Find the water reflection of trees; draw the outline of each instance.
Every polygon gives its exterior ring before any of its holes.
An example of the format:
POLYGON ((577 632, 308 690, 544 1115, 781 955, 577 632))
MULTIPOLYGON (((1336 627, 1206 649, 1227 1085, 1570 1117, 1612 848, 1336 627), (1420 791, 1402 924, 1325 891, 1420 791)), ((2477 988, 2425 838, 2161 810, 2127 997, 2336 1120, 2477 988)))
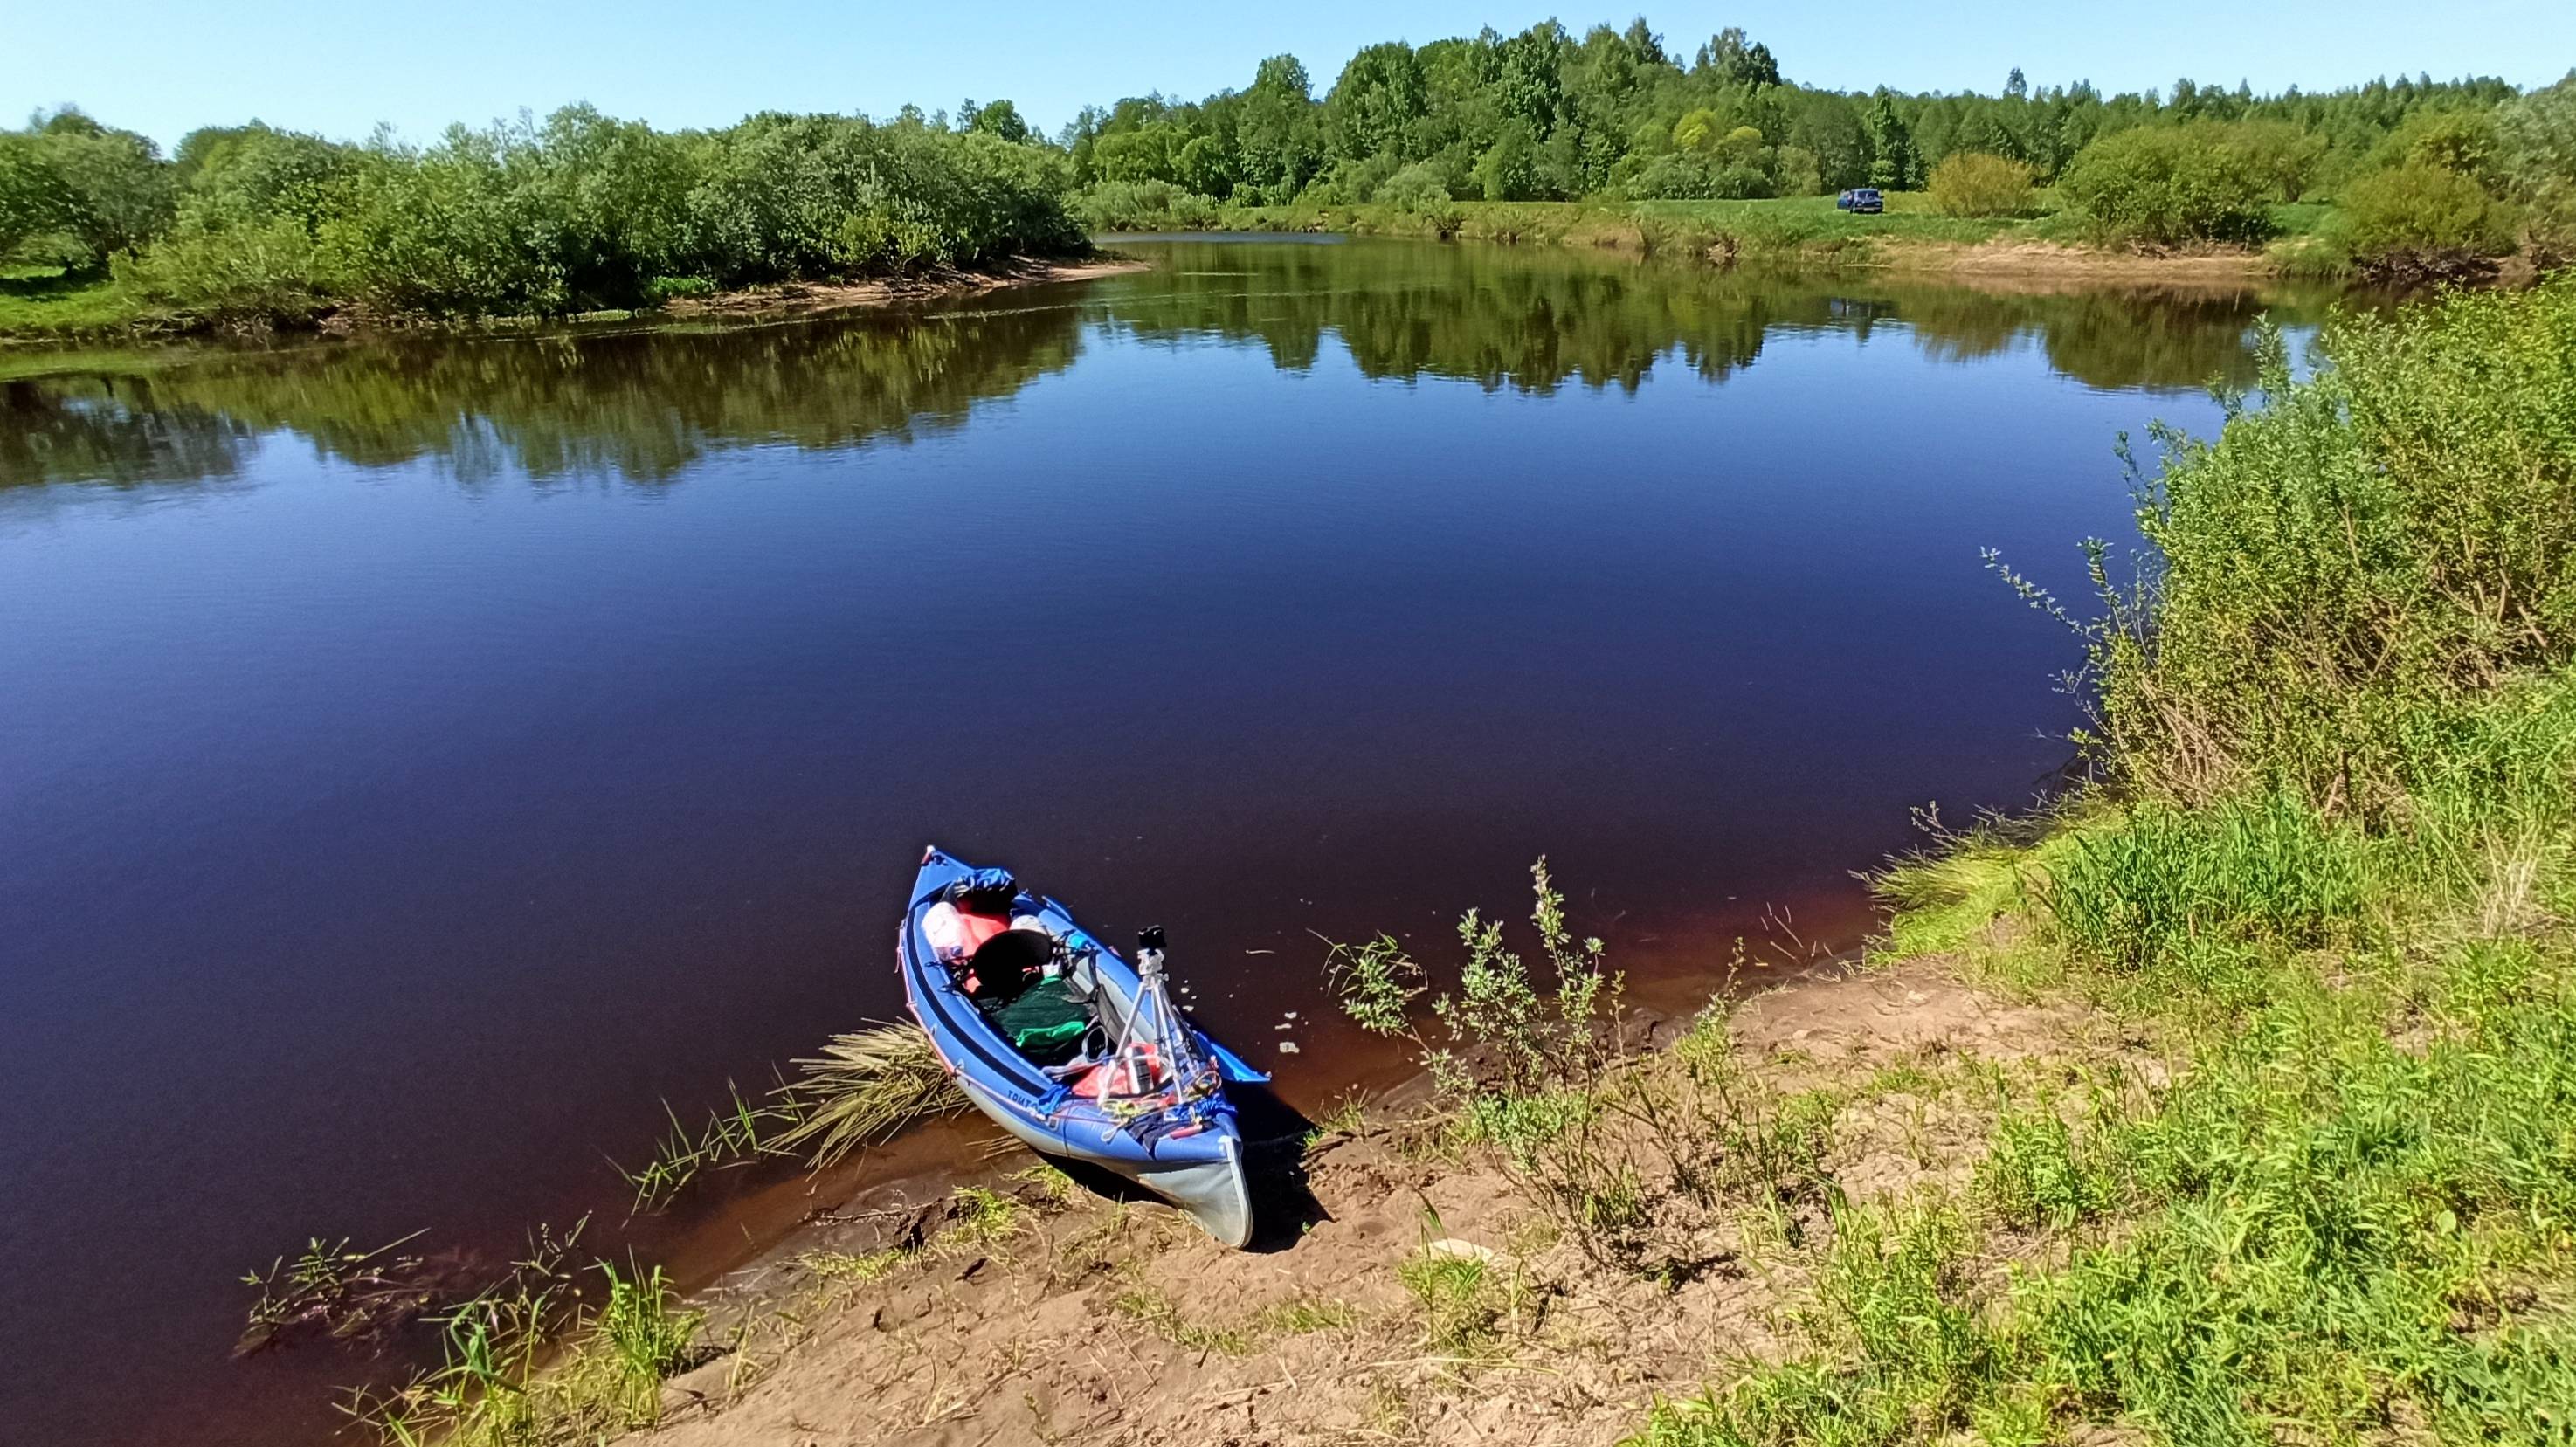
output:
POLYGON ((1141 337, 1160 340, 1207 334, 1262 343, 1278 365, 1299 369, 1313 364, 1327 332, 1337 335, 1365 374, 1377 378, 1451 377, 1538 394, 1572 383, 1634 390, 1659 361, 1679 348, 1685 363, 1710 380, 1722 380, 1758 353, 1765 328, 1786 321, 1771 288, 1707 273, 1549 247, 1509 248, 1481 245, 1303 245, 1266 249, 1256 259, 1237 243, 1173 245, 1155 271, 1131 278, 1096 304, 1101 316, 1141 337))
POLYGON ((1936 360, 1973 361, 2035 339, 2055 371, 2102 388, 2196 388, 2218 378, 2241 381, 2251 376, 2249 328, 2265 310, 2294 321, 2314 317, 2322 299, 2283 291, 2032 286, 1806 277, 1652 263, 1580 250, 1478 246, 1295 246, 1253 254, 1231 243, 1183 243, 1161 257, 1167 264, 1097 303, 1103 315, 1145 337, 1172 338, 1203 333, 1262 343, 1282 367, 1311 366, 1327 331, 1338 336, 1364 374, 1384 378, 1447 377, 1542 394, 1571 383, 1631 390, 1669 356, 1714 382, 1755 361, 1767 337, 1784 332, 1870 332, 1894 324, 1936 360))
POLYGON ((1103 285, 1079 308, 989 298, 978 307, 793 322, 468 340, 413 338, 192 356, 182 365, 0 384, 0 483, 70 479, 143 482, 229 475, 259 434, 285 430, 332 457, 371 466, 434 458, 459 477, 612 475, 648 483, 670 479, 712 448, 768 441, 821 449, 955 426, 976 400, 1004 396, 1073 360, 1085 324, 1104 324, 1149 341, 1209 336, 1261 345, 1281 367, 1314 366, 1330 333, 1371 378, 1444 377, 1541 394, 1572 384, 1633 390, 1659 365, 1720 382, 1757 360, 1767 339, 1786 334, 1903 335, 1936 361, 1971 361, 2034 344, 2056 372, 2099 388, 2189 388, 2250 375, 2250 323, 2267 307, 2296 321, 2316 314, 2317 299, 2276 293, 2002 289, 1874 278, 1793 278, 1656 263, 1579 250, 1468 245, 1179 243, 1156 252, 1157 269, 1103 285))
POLYGON ((1067 367, 1078 349, 1080 318, 1059 307, 878 315, 801 323, 471 340, 404 339, 213 356, 132 376, 73 376, 0 383, 0 484, 60 480, 163 482, 231 473, 255 435, 283 428, 337 459, 370 466, 434 458, 468 481, 516 469, 538 478, 608 474, 646 483, 667 480, 715 447, 772 441, 815 450, 957 426, 975 401, 1009 395, 1040 375, 1067 367))

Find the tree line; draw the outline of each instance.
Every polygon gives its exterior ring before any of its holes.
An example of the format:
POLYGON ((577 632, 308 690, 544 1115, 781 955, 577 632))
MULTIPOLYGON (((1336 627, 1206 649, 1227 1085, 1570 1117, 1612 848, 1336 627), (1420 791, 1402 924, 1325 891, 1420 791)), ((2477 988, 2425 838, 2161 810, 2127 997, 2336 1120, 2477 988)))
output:
POLYGON ((1086 238, 1062 204, 1072 179, 1065 152, 986 125, 951 126, 909 112, 886 124, 855 116, 761 113, 723 130, 666 132, 575 105, 546 116, 477 129, 457 126, 429 146, 407 146, 384 134, 355 144, 253 124, 192 131, 166 160, 150 140, 67 109, 0 136, 0 262, 59 266, 74 277, 107 274, 141 298, 203 313, 289 316, 352 303, 402 315, 550 314, 643 304, 767 282, 876 276, 1080 251, 1086 238))
POLYGON ((1765 45, 1729 28, 1682 55, 1639 19, 1622 30, 1597 25, 1579 37, 1551 20, 1509 37, 1492 30, 1419 46, 1394 41, 1362 48, 1320 95, 1293 55, 1261 61, 1248 86, 1191 102, 1151 94, 1084 111, 1060 137, 1080 188, 1076 206, 1094 226, 1216 203, 1428 206, 1454 201, 1725 200, 1927 188, 1954 215, 2009 215, 2033 206, 2035 187, 2058 187, 2104 241, 2259 241, 2271 229, 2270 207, 2325 196, 2361 200, 2372 225, 2346 240, 2364 249, 2446 244, 2494 253, 2535 234, 2561 246, 2576 229, 2576 77, 2528 96, 2497 78, 2380 80, 2328 92, 2256 93, 2180 80, 2167 92, 2104 93, 2085 83, 2035 88, 2016 67, 1995 93, 1838 92, 1794 83, 1765 45))
POLYGON ((1839 92, 1795 83, 1765 45, 1729 28, 1682 54, 1642 21, 1575 34, 1551 20, 1520 32, 1363 47, 1322 91, 1293 55, 1261 60, 1247 85, 1193 101, 1148 94, 1086 109, 1052 138, 1035 132, 1008 100, 891 118, 763 113, 721 130, 660 131, 581 106, 407 145, 385 132, 357 144, 253 124, 198 129, 165 157, 151 140, 67 108, 0 135, 0 266, 113 276, 139 300, 202 315, 292 316, 353 304, 398 314, 540 314, 639 304, 761 282, 878 275, 1080 249, 1084 232, 1221 204, 1428 207, 1459 201, 1722 200, 1924 188, 1956 215, 2017 214, 2045 193, 2076 209, 2098 239, 2159 244, 2263 239, 2275 206, 2329 194, 2354 213, 2344 253, 2563 251, 2576 231, 2576 77, 2528 95, 2495 78, 2379 80, 2330 92, 2266 94, 2179 81, 2167 92, 2105 94, 2085 83, 2034 88, 2016 68, 1995 93, 1839 92))

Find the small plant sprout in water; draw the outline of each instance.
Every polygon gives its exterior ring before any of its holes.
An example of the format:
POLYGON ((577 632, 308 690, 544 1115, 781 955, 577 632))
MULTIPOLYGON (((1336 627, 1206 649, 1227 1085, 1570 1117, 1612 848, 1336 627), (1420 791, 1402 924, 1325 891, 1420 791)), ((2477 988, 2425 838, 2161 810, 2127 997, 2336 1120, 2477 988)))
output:
POLYGON ((798 1102, 783 1083, 771 1094, 771 1103, 753 1104, 728 1080, 728 1108, 711 1111, 705 1124, 692 1131, 665 1100, 669 1129, 650 1162, 637 1169, 617 1168, 634 1192, 633 1210, 637 1215, 660 1209, 677 1196, 701 1171, 740 1165, 764 1157, 787 1153, 781 1139, 802 1121, 798 1102))
POLYGON ((371 1250, 353 1250, 347 1237, 328 1245, 316 1237, 292 1260, 280 1256, 266 1271, 246 1271, 241 1280, 259 1292, 234 1354, 249 1356, 307 1332, 323 1332, 338 1340, 367 1339, 427 1309, 436 1295, 438 1270, 419 1255, 397 1253, 426 1234, 425 1228, 371 1250))

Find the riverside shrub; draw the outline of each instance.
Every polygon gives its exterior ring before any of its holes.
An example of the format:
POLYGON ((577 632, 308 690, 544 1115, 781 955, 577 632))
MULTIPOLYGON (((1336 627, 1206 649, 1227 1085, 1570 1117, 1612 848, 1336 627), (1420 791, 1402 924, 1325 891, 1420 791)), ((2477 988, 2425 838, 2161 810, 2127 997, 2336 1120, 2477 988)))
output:
POLYGON ((2523 204, 2526 235, 2546 262, 2576 258, 2576 71, 2567 78, 2501 106, 2495 117, 2506 194, 2523 204))
POLYGON ((2439 274, 2457 269, 2462 263, 2505 254, 2515 248, 2515 214, 2468 175, 2431 165, 2412 163, 2363 176, 2344 189, 2342 218, 2348 245, 2365 271, 2401 275, 2439 274))
POLYGON ((2485 728, 2477 709, 2507 679, 2576 662, 2576 276, 2517 295, 2465 293, 2385 319, 2358 315, 2330 328, 2320 345, 2330 364, 2302 380, 2277 334, 2263 341, 2258 411, 2235 405, 2216 444, 2164 437, 2176 450, 2143 494, 2140 524, 2162 563, 2141 615, 2120 602, 2093 652, 2104 677, 2105 721, 2118 765, 2145 793, 2193 801, 2256 786, 2287 794, 2321 810, 2376 820, 2415 810, 2449 744, 2485 728))
POLYGON ((1101 181, 1072 196, 1068 208, 1081 225, 1096 231, 1135 231, 1201 228, 1215 223, 1220 209, 1218 201, 1166 181, 1147 180, 1139 181, 1101 181))
POLYGON ((2209 240, 2249 242, 2263 239, 2271 230, 2266 206, 2272 187, 2221 125, 2201 123, 2181 126, 2147 126, 2119 132, 2094 142, 2076 156, 2060 180, 2060 189, 2077 202, 2099 233, 2112 240, 2161 245, 2209 240))
POLYGON ((1431 162, 1416 162, 1396 171, 1377 187, 1373 199, 1376 203, 1412 211, 1424 211, 1448 205, 1452 198, 1439 168, 1431 162))
POLYGON ((263 222, 210 229, 184 227, 142 253, 120 253, 111 263, 115 280, 132 294, 164 307, 226 323, 257 325, 307 316, 324 308, 335 287, 330 267, 311 231, 289 216, 263 222))
POLYGON ((2018 215, 2029 206, 2036 171, 2024 162, 1982 152, 1955 152, 1934 167, 1926 185, 1933 207, 1945 215, 1960 217, 2000 217, 2018 215))

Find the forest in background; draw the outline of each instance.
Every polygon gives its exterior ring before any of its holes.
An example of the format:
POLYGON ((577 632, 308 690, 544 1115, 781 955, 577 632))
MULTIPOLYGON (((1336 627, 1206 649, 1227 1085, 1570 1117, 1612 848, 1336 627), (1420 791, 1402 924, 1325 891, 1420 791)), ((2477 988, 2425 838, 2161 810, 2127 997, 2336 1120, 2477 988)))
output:
POLYGON ((1362 48, 1322 91, 1293 55, 1261 60, 1248 85, 1189 102, 1153 94, 1086 109, 1052 138, 1036 132, 1007 99, 892 117, 761 113, 725 129, 662 131, 580 105, 410 144, 386 132, 354 143, 252 123, 195 130, 165 157, 153 140, 64 107, 0 137, 0 331, 22 330, 28 297, 52 301, 53 330, 150 319, 287 325, 350 306, 392 316, 544 315, 632 307, 768 283, 896 275, 1081 251, 1085 232, 1210 223, 1222 209, 1293 204, 1434 213, 1477 202, 1740 201, 1822 195, 1863 185, 1908 192, 1950 217, 2055 217, 2053 235, 2121 247, 2262 243, 2282 230, 2282 208, 2330 199, 2331 217, 2284 259, 2284 270, 2458 276, 2517 250, 2548 266, 2576 247, 2576 79, 2525 94, 2499 79, 2384 79, 2329 92, 2271 94, 2179 81, 2167 92, 2105 94, 2086 83, 2034 87, 2014 68, 1996 93, 1845 93, 1796 84, 1765 45, 1729 28, 1683 54, 1640 21, 1576 34, 1551 20, 1523 31, 1362 48))

